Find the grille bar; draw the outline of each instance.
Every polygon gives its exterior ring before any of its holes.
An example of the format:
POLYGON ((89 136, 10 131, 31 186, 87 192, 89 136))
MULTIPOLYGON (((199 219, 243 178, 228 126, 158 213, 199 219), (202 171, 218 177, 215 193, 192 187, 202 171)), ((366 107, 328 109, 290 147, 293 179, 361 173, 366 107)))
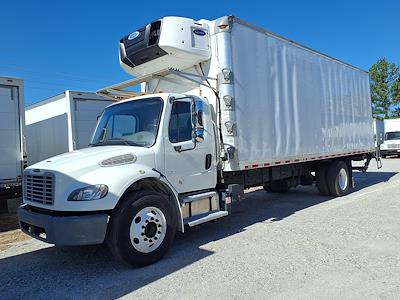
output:
POLYGON ((54 175, 51 173, 45 173, 41 175, 32 174, 28 172, 24 172, 24 183, 23 187, 24 199, 28 201, 34 202, 47 205, 54 205, 54 192, 55 188, 54 179, 54 175))
POLYGON ((391 149, 393 149, 400 148, 400 144, 387 144, 387 147, 391 149))

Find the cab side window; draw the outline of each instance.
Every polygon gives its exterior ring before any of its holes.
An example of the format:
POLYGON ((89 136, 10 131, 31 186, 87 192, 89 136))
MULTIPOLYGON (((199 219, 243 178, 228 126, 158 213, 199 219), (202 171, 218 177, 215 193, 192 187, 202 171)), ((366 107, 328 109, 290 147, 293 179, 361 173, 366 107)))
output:
POLYGON ((191 140, 192 138, 192 132, 191 109, 191 103, 189 102, 177 101, 173 103, 173 104, 169 126, 169 139, 171 143, 176 143, 191 140))

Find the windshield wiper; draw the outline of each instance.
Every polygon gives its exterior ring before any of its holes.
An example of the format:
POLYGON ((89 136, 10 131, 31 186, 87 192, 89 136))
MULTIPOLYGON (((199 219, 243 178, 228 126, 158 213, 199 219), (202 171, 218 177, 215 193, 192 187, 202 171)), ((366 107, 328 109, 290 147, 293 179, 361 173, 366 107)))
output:
POLYGON ((111 138, 113 139, 109 139, 102 141, 101 141, 94 143, 88 144, 91 146, 96 146, 109 145, 113 145, 122 143, 129 146, 143 146, 143 145, 130 141, 126 140, 122 138, 111 138))

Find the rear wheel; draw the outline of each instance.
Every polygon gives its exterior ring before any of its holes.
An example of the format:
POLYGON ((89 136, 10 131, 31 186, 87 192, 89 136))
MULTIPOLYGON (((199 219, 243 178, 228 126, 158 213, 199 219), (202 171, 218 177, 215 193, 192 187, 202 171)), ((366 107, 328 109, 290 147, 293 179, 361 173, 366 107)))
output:
POLYGON ((269 183, 264 185, 263 187, 267 192, 278 193, 284 193, 288 192, 291 187, 288 181, 286 180, 280 180, 276 181, 273 181, 269 183))
POLYGON ((111 217, 110 227, 107 238, 107 243, 111 251, 117 259, 127 264, 139 267, 151 264, 157 261, 163 257, 170 247, 174 238, 177 226, 177 217, 167 198, 163 195, 159 193, 151 191, 140 191, 128 195, 121 199, 122 203, 114 212, 111 217))
POLYGON ((330 195, 329 186, 328 188, 327 173, 328 167, 329 165, 325 163, 326 164, 322 164, 317 168, 316 173, 316 185, 318 189, 319 192, 323 195, 330 195))
POLYGON ((327 177, 328 181, 328 185, 331 196, 343 196, 349 193, 350 191, 351 179, 351 175, 349 169, 347 165, 344 161, 335 161, 331 163, 328 169, 327 177))

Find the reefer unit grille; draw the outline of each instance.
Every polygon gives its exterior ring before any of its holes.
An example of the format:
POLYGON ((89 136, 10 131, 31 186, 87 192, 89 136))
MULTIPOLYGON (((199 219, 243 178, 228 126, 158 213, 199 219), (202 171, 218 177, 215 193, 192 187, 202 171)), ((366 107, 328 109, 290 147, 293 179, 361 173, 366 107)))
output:
POLYGON ((52 173, 46 173, 42 175, 36 175, 25 173, 24 176, 24 183, 23 192, 25 200, 47 205, 53 205, 54 201, 54 177, 52 173))

